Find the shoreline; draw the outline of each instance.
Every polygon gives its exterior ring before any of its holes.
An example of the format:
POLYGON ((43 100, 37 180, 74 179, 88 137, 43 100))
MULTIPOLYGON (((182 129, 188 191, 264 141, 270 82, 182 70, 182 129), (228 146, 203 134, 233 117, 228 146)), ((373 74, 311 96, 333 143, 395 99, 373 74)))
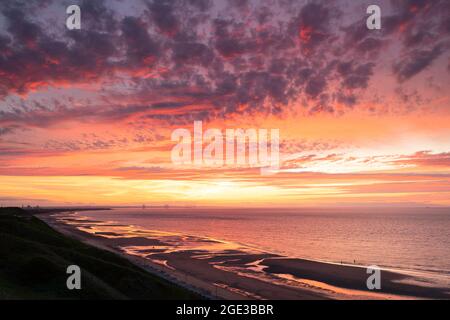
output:
POLYGON ((369 299, 449 299, 448 289, 423 286, 407 282, 415 279, 408 275, 382 269, 382 292, 369 291, 366 287, 367 272, 364 266, 331 263, 285 257, 274 254, 259 252, 246 252, 238 248, 227 248, 227 242, 186 235, 184 240, 169 244, 164 242, 170 233, 162 232, 158 235, 141 229, 131 230, 131 226, 109 224, 104 222, 86 219, 74 219, 72 211, 65 211, 66 220, 54 216, 62 213, 41 213, 36 216, 58 231, 103 249, 116 253, 148 271, 211 299, 369 299), (189 243, 197 241, 192 247, 183 247, 182 241, 189 243), (127 228, 130 234, 124 234, 114 229, 127 228))

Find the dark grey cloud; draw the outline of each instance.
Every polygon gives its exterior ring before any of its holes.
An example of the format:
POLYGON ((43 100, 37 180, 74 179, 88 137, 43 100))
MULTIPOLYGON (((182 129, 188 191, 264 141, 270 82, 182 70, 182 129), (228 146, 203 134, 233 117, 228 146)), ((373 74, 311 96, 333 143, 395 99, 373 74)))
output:
POLYGON ((341 92, 338 92, 335 97, 336 101, 345 105, 351 107, 355 105, 357 101, 357 97, 353 94, 345 94, 341 92))
MULTIPOLYGON (((87 29, 99 32, 108 32, 117 28, 118 22, 113 11, 110 8, 108 0, 97 0, 93 1, 89 0, 83 0, 79 2, 79 5, 82 10, 82 21, 83 29, 87 29)), ((76 4, 72 2, 71 4, 76 4)))
POLYGON ((431 49, 427 50, 417 49, 411 52, 410 56, 403 60, 393 65, 393 70, 399 81, 402 82, 409 79, 431 65, 431 63, 441 55, 444 51, 444 47, 442 44, 438 44, 431 49))
POLYGON ((325 79, 322 77, 317 76, 312 78, 307 82, 305 90, 306 94, 312 97, 313 98, 315 98, 325 90, 327 84, 325 79))
POLYGON ((211 8, 212 5, 212 1, 210 0, 188 0, 188 3, 193 7, 194 7, 202 12, 206 11, 211 8))
POLYGON ((377 52, 378 51, 382 48, 383 42, 381 39, 373 38, 366 38, 360 42, 356 47, 357 50, 362 53, 371 53, 375 51, 377 52))
POLYGON ((158 43, 152 39, 147 30, 147 25, 137 17, 125 17, 121 23, 122 38, 126 44, 126 49, 128 60, 133 66, 153 63, 158 58, 159 50, 158 43))
POLYGON ((0 136, 6 135, 12 133, 14 131, 14 127, 0 127, 0 136))
POLYGON ((358 65, 355 66, 355 62, 343 62, 338 65, 337 69, 342 77, 342 84, 345 88, 350 89, 356 89, 367 88, 369 80, 373 74, 373 69, 375 64, 370 62, 358 65))
POLYGON ((173 61, 178 64, 195 64, 199 65, 208 66, 212 61, 214 57, 213 51, 209 47, 204 44, 195 42, 176 42, 173 47, 173 61))
POLYGON ((62 119, 69 117, 99 119, 118 119, 136 115, 143 118, 166 119, 180 122, 183 117, 222 117, 237 111, 251 114, 258 112, 278 112, 292 102, 298 102, 298 108, 310 108, 314 112, 332 112, 335 102, 354 108, 364 90, 368 87, 378 64, 383 58, 382 49, 395 41, 398 47, 398 60, 388 61, 399 81, 404 81, 422 72, 448 50, 448 1, 413 1, 399 0, 393 4, 393 10, 383 15, 382 30, 367 32, 364 16, 344 26, 340 15, 348 12, 341 2, 317 1, 279 1, 270 6, 256 2, 228 1, 222 7, 212 0, 153 0, 134 2, 141 11, 117 12, 115 2, 82 0, 76 1, 82 8, 84 29, 68 31, 62 26, 49 27, 27 9, 41 10, 36 1, 15 1, 0 4, 6 27, 0 33, 0 97, 17 94, 24 95, 39 88, 79 83, 100 85, 99 95, 113 97, 98 110, 90 109, 93 103, 86 103, 87 109, 83 110, 55 106, 38 109, 37 105, 20 113, 4 110, 0 115, 0 121, 9 125, 15 121, 44 125, 57 121, 53 114, 62 119), (154 110, 168 110, 169 115, 156 114, 154 110), (195 112, 189 109, 194 106, 200 106, 195 112), (120 86, 126 82, 126 89, 120 86))
POLYGON ((329 5, 325 5, 320 2, 310 2, 302 7, 296 19, 292 23, 291 28, 291 32, 299 37, 301 41, 301 47, 307 50, 307 54, 311 50, 315 49, 316 47, 331 37, 330 26, 333 16, 334 9, 329 5))
POLYGON ((173 8, 174 1, 160 0, 154 0, 148 4, 148 8, 149 8, 152 20, 156 25, 159 29, 159 30, 167 35, 175 35, 178 30, 179 24, 178 19, 174 12, 174 6, 173 8))

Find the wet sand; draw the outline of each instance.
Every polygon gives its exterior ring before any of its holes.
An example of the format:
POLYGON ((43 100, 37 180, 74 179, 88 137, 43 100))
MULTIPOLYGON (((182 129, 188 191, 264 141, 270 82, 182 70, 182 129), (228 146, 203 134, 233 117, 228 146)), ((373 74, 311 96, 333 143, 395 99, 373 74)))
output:
POLYGON ((201 294, 208 298, 229 299, 398 299, 423 298, 450 299, 449 288, 433 287, 409 275, 383 270, 381 274, 381 291, 367 290, 366 282, 368 275, 365 267, 326 263, 300 259, 289 258, 264 252, 233 243, 201 237, 141 229, 136 227, 84 218, 82 213, 50 213, 37 216, 60 232, 101 248, 115 252, 127 258, 134 263, 151 272, 201 294))
MULTIPOLYGON (((363 290, 367 290, 366 281, 368 277, 367 268, 358 266, 352 266, 324 263, 300 259, 277 258, 275 259, 266 259, 260 264, 266 267, 265 272, 276 274, 287 274, 293 277, 322 282, 334 286, 346 289, 363 290)), ((381 287, 379 291, 381 293, 427 298, 442 299, 450 299, 450 288, 420 286, 412 283, 408 283, 408 280, 413 280, 410 276, 385 270, 381 270, 381 287)))

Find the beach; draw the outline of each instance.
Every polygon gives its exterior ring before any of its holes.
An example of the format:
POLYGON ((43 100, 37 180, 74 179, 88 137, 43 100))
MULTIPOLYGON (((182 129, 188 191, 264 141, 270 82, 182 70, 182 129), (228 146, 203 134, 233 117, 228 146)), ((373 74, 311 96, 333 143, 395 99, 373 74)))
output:
POLYGON ((293 300, 352 299, 450 299, 448 287, 432 284, 412 275, 384 269, 381 272, 381 290, 368 290, 366 283, 368 277, 367 266, 335 263, 329 263, 285 256, 237 243, 201 236, 148 229, 114 221, 98 220, 85 216, 83 212, 41 213, 38 217, 59 232, 104 250, 108 250, 118 254, 148 271, 200 294, 209 299, 285 299, 293 300))

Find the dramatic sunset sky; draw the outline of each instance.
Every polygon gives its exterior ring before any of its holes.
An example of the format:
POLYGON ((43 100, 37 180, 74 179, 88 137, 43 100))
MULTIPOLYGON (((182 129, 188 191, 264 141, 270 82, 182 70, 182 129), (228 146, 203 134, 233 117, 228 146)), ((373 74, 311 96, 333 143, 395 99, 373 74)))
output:
POLYGON ((42 1, 25 0, 0 2, 0 205, 125 205, 144 204, 262 206, 361 205, 450 205, 450 0, 343 1, 259 0, 228 0, 42 1), (192 130, 194 120, 202 120, 205 128, 280 128, 280 171, 263 177, 257 167, 201 167, 173 165, 171 161, 171 132, 178 127, 192 130), (366 7, 378 3, 382 12, 382 30, 368 30, 366 26, 366 7), (65 25, 66 6, 77 3, 81 8, 81 30, 68 30, 65 25))

